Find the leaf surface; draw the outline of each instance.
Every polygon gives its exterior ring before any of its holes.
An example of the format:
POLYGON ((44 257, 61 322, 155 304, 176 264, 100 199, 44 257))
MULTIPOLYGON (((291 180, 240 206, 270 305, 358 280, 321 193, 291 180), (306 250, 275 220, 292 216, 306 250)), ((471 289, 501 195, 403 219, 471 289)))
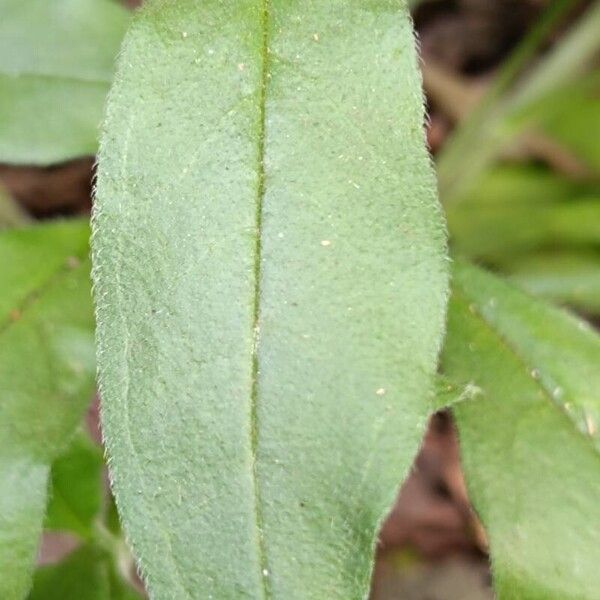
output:
POLYGON ((93 243, 103 417, 115 492, 124 524, 153 598, 363 598, 368 590, 375 532, 417 450, 432 402, 434 371, 443 326, 446 286, 445 234, 423 136, 423 106, 412 29, 405 7, 394 0, 318 0, 309 4, 285 1, 154 1, 147 4, 127 36, 109 103, 101 151, 93 243))
POLYGON ((444 374, 456 381, 474 380, 484 394, 477 402, 457 404, 454 409, 459 430, 463 467, 471 498, 486 527, 490 542, 495 587, 499 600, 521 598, 530 600, 595 599, 599 588, 600 534, 596 525, 600 519, 600 461, 597 425, 600 414, 599 377, 600 339, 584 322, 530 297, 481 270, 459 263, 455 269, 446 344, 443 355, 444 374))
POLYGON ((29 0, 0 0, 0 144, 0 161, 14 163, 38 163, 45 164, 62 161, 85 154, 95 154, 97 145, 97 130, 101 120, 103 103, 113 77, 113 63, 129 20, 127 10, 110 0, 29 0))
POLYGON ((86 223, 77 222, 47 225, 21 230, 11 230, 0 235, 0 379, 0 486, 0 597, 10 600, 22 598, 28 587, 31 570, 43 521, 50 464, 67 446, 92 392, 94 379, 93 328, 87 255, 89 230, 86 223))

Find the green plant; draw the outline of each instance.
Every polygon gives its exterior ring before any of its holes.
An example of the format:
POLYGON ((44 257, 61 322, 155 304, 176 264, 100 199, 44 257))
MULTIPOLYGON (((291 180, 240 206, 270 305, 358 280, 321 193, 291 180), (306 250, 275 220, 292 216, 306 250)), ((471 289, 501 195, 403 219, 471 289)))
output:
MULTIPOLYGON (((412 29, 406 6, 395 0, 322 0, 306 5, 286 0, 207 1, 153 0, 135 18, 125 38, 106 109, 99 160, 92 249, 103 426, 118 511, 148 590, 153 598, 364 598, 368 592, 376 532, 414 458, 430 414, 444 406, 453 406, 469 492, 488 534, 496 594, 503 599, 595 599, 599 585, 599 502, 600 337, 586 322, 472 264, 478 261, 532 291, 595 315, 599 312, 597 148, 572 133, 582 112, 593 122, 597 76, 584 69, 573 94, 563 91, 574 75, 569 65, 598 48, 590 31, 599 18, 597 2, 526 81, 510 85, 536 39, 526 41, 489 97, 461 128, 440 160, 441 196, 446 203, 454 260, 449 261, 444 224, 422 130, 424 110, 412 29), (561 142, 586 166, 578 182, 539 166, 498 164, 502 151, 534 130, 561 142), (468 167, 461 181, 461 147, 468 167)), ((136 598, 131 563, 113 503, 100 484, 101 457, 77 427, 94 389, 87 223, 75 221, 16 228, 0 233, 0 390, 0 598, 136 598), (34 570, 35 552, 42 529, 68 531, 80 541, 79 549, 59 564, 34 570)), ((7 162, 51 163, 95 150, 95 126, 128 15, 109 1, 0 2, 0 79, 0 125, 0 157, 7 162), (75 93, 77 99, 53 121, 45 118, 75 93), (89 34, 103 42, 90 50, 89 34)), ((8 197, 0 199, 0 215, 10 227, 24 218, 8 197)), ((535 36, 563 10, 559 1, 535 36)))

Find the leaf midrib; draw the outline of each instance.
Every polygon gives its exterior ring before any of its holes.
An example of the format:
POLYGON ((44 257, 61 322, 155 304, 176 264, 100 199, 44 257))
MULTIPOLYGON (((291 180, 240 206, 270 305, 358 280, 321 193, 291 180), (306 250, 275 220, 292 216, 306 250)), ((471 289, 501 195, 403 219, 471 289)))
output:
MULTIPOLYGON (((491 332, 508 351, 523 368, 525 373, 530 374, 531 366, 507 338, 502 334, 500 330, 487 320, 483 314, 478 310, 471 310, 471 303, 469 302, 468 293, 458 289, 458 286, 454 283, 452 292, 454 296, 459 298, 460 302, 466 306, 470 314, 480 322, 487 330, 491 332)), ((555 409, 565 418, 569 425, 569 430, 582 437, 593 451, 596 457, 600 458, 600 454, 591 437, 584 434, 576 427, 572 419, 565 410, 560 409, 548 390, 541 381, 529 375, 531 379, 542 392, 544 397, 550 404, 555 409)))
POLYGON ((269 61, 268 32, 270 19, 269 10, 269 0, 262 0, 261 13, 262 40, 261 51, 261 72, 259 98, 259 126, 258 135, 257 166, 258 178, 255 221, 256 225, 256 239, 254 253, 254 284, 252 333, 253 338, 252 353, 252 371, 250 405, 250 443, 252 467, 252 481, 256 535, 259 569, 258 575, 263 598, 267 599, 272 596, 268 577, 269 571, 263 529, 263 517, 261 507, 261 496, 257 470, 258 434, 258 417, 257 413, 259 364, 258 357, 260 306, 261 261, 262 257, 262 227, 263 205, 265 189, 266 103, 269 61))

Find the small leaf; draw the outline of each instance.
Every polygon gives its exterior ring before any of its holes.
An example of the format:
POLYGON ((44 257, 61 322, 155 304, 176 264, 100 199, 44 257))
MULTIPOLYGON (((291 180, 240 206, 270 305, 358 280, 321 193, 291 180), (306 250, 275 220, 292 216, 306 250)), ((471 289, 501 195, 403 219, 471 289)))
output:
POLYGON ((62 161, 81 155, 96 153, 97 129, 101 119, 104 100, 113 77, 113 63, 129 20, 128 12, 116 2, 108 0, 0 0, 0 145, 0 161, 12 163, 38 163, 45 164, 62 161))
POLYGON ((600 519, 600 461, 597 425, 600 414, 600 338, 583 322, 561 311, 529 297, 492 276, 470 266, 458 264, 455 270, 443 367, 446 375, 457 381, 473 378, 485 393, 477 402, 459 404, 454 409, 460 436, 462 460, 470 496, 485 525, 490 541, 495 586, 499 600, 521 598, 547 600, 596 599, 600 585, 600 538, 596 524, 600 519))
POLYGON ((91 540, 93 533, 92 526, 101 509, 102 493, 102 468, 104 463, 100 449, 92 443, 85 434, 80 433, 73 440, 68 450, 57 459, 52 465, 50 496, 44 527, 49 530, 66 530, 74 533, 86 540, 91 540))
POLYGON ((87 229, 86 223, 72 222, 0 233, 0 394, 0 489, 0 598, 20 599, 26 591, 43 521, 50 464, 66 448, 90 398, 94 383, 93 324, 90 298, 87 229))
POLYGON ((110 95, 100 159, 95 221, 94 256, 103 419, 117 501, 128 534, 154 598, 363 598, 368 592, 375 533, 411 463, 426 424, 443 324, 447 280, 444 230, 423 135, 423 106, 413 35, 406 8, 394 0, 319 0, 307 5, 280 0, 235 2, 149 1, 126 38, 114 88, 110 95))

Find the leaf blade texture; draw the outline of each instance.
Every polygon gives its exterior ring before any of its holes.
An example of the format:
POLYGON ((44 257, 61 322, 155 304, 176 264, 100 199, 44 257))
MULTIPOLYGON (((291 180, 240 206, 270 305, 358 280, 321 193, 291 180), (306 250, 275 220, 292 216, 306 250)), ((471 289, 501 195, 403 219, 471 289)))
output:
POLYGON ((93 349, 93 322, 89 281, 88 243, 89 229, 87 223, 67 222, 20 230, 11 230, 0 235, 0 255, 3 261, 0 276, 0 388, 3 398, 0 410, 0 479, 2 488, 0 530, 0 597, 20 599, 27 591, 45 511, 50 464, 67 446, 91 397, 95 372, 93 349))
POLYGON ((454 271, 447 338, 442 361, 445 374, 457 380, 473 379, 484 395, 477 402, 457 404, 454 409, 459 432, 463 467, 471 499, 485 526, 489 537, 495 586, 498 598, 594 598, 598 588, 598 503, 600 464, 596 424, 599 415, 598 380, 597 366, 600 355, 600 340, 587 324, 562 311, 530 297, 491 275, 460 262, 454 271))
POLYGON ((186 1, 149 3, 126 38, 115 85, 111 92, 101 148, 93 244, 103 422, 119 511, 153 597, 362 598, 368 590, 375 532, 414 456, 430 410, 436 359, 443 328, 446 287, 445 232, 423 137, 423 107, 412 29, 404 7, 399 2, 315 2, 308 13, 300 2, 196 2, 186 1))

